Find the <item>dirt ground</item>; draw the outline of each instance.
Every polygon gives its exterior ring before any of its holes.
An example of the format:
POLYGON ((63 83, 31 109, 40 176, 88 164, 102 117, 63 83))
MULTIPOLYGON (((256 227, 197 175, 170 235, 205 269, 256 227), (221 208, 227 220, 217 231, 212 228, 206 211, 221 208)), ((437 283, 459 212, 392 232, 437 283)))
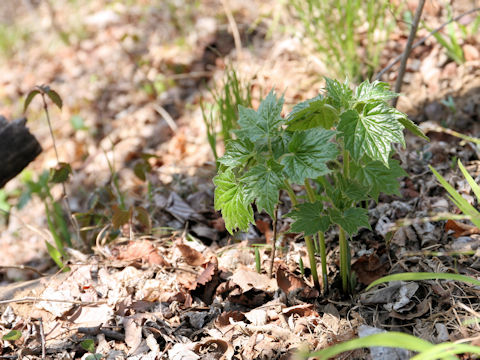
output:
MULTIPOLYGON (((255 107, 272 87, 285 96, 284 115, 299 101, 316 96, 324 86, 323 76, 331 76, 283 2, 245 0, 228 2, 241 38, 236 45, 224 2, 212 0, 66 1, 3 0, 1 5, 0 114, 10 119, 22 117, 25 96, 36 85, 47 84, 62 96, 63 108, 49 107, 60 160, 69 163, 74 171, 66 186, 72 212, 82 214, 82 238, 69 253, 69 272, 59 272, 46 250, 45 241, 52 241, 42 200, 35 195, 20 210, 17 206, 25 192, 25 174, 9 182, 0 196, 0 206, 10 205, 9 216, 0 215, 0 336, 20 329, 20 339, 0 341, 0 359, 85 359, 93 354, 80 345, 86 339, 95 339, 94 352, 110 359, 290 359, 298 348, 320 349, 380 329, 406 332, 435 343, 465 339, 478 344, 479 323, 464 323, 480 313, 479 288, 450 281, 401 282, 364 292, 366 285, 384 275, 401 272, 454 272, 478 278, 480 269, 478 259, 479 233, 432 218, 437 213, 459 213, 427 166, 431 165, 473 204, 477 202, 455 164, 460 159, 475 180, 480 176, 480 155, 477 145, 444 132, 445 127, 476 138, 480 133, 480 34, 471 34, 463 43, 466 61, 460 65, 449 59, 443 47, 431 37, 411 53, 398 106, 429 135, 430 143, 406 134, 407 147, 399 150, 399 159, 409 176, 401 179, 401 196, 380 196, 379 203, 368 206, 372 231, 363 230, 351 240, 352 267, 358 280, 354 296, 342 295, 338 265, 338 235, 333 229, 326 234, 330 292, 321 296, 313 290, 308 268, 305 277, 300 276, 298 258, 309 264, 303 239, 286 233, 288 222, 281 223, 273 279, 267 276, 271 247, 260 247, 261 273, 255 272, 254 244, 270 245, 273 227, 267 214, 255 214, 257 226, 233 238, 227 234, 220 214, 213 209, 215 162, 208 143, 200 104, 213 102, 209 89, 220 86, 226 67, 231 63, 243 78, 249 80, 255 107), (127 208, 136 208, 135 219, 115 230, 120 202, 127 208), (143 181, 135 173, 139 166, 148 166, 143 181), (392 226, 404 218, 404 225, 391 232, 392 226)), ((58 163, 40 99, 34 99, 26 113, 30 130, 41 142, 44 151, 27 169, 34 178, 58 163)), ((380 70, 403 51, 409 30, 400 18, 380 58, 380 70)), ((447 20, 447 2, 428 1, 423 16, 426 26, 433 29, 447 20)), ((463 0, 452 2, 453 16, 479 6, 480 2, 463 0)), ((382 359, 367 350, 358 350, 336 357, 340 359, 382 359)), ((394 85, 398 72, 397 63, 381 79, 394 85)), ((57 200, 62 196, 61 185, 50 189, 57 200)), ((404 2, 405 9, 416 9, 417 1, 404 2)), ((407 359, 409 354, 400 352, 388 358, 407 359)), ((417 40, 430 32, 422 25, 417 40)))

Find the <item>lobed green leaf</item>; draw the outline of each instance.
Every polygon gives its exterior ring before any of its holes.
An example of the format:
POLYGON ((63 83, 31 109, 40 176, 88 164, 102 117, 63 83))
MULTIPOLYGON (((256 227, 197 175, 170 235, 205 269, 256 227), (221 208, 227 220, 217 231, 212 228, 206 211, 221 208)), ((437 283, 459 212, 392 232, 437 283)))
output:
POLYGON ((345 110, 349 108, 351 103, 354 99, 354 95, 352 90, 350 89, 348 81, 345 81, 343 84, 336 80, 333 80, 329 78, 325 77, 326 85, 326 89, 329 99, 334 107, 340 110, 345 110))
POLYGON ((255 200, 259 212, 263 209, 273 218, 275 218, 275 206, 278 202, 279 196, 279 191, 283 186, 283 177, 282 172, 283 166, 271 159, 269 159, 266 164, 260 164, 255 166, 248 170, 240 180, 244 186, 246 196, 249 201, 255 200))
POLYGON ((318 96, 295 105, 287 119, 287 130, 290 131, 306 130, 317 127, 322 127, 326 129, 330 129, 338 119, 338 115, 337 110, 328 103, 326 98, 319 94, 318 96))
POLYGON ((229 140, 226 145, 226 150, 224 155, 220 158, 218 160, 220 163, 228 167, 235 167, 246 164, 249 160, 255 156, 255 150, 254 145, 251 141, 247 139, 244 140, 238 139, 234 140, 229 140))
POLYGON ((358 102, 383 101, 387 101, 393 98, 398 97, 399 94, 389 90, 389 84, 384 82, 376 81, 370 83, 367 79, 357 87, 355 91, 355 101, 358 102))
POLYGON ((339 124, 337 128, 342 133, 341 135, 344 139, 345 147, 355 160, 359 161, 365 154, 372 159, 382 161, 388 167, 388 161, 393 143, 398 143, 405 144, 403 134, 403 125, 396 120, 392 115, 391 108, 384 102, 367 103, 361 114, 353 110, 348 110, 341 115, 339 124))
POLYGON ((324 214, 322 202, 318 201, 312 203, 305 203, 297 205, 295 209, 284 216, 289 217, 295 220, 290 227, 290 232, 298 233, 302 233, 306 236, 313 235, 319 232, 326 232, 330 225, 330 218, 324 214))
POLYGON ((247 230, 250 223, 254 222, 253 214, 253 210, 249 201, 245 193, 243 185, 239 183, 230 169, 228 169, 214 177, 213 181, 215 185, 214 204, 215 210, 221 210, 226 229, 232 234, 237 228, 243 231, 247 230))
POLYGON ((261 103, 258 110, 249 109, 239 105, 239 118, 238 122, 240 129, 236 130, 235 133, 240 139, 248 139, 253 142, 263 140, 268 141, 278 136, 281 123, 285 120, 280 116, 284 101, 283 97, 277 99, 273 89, 261 103))
POLYGON ((370 161, 365 164, 360 165, 354 162, 350 164, 351 177, 358 180, 362 184, 370 188, 369 193, 374 200, 378 202, 378 198, 380 193, 400 195, 398 178, 403 177, 408 175, 401 167, 398 161, 393 159, 389 159, 389 167, 386 167, 381 161, 370 161))
POLYGON ((368 213, 367 209, 361 208, 350 208, 343 211, 338 210, 333 208, 328 210, 331 222, 340 226, 351 236, 357 233, 358 229, 363 227, 371 229, 370 225, 368 221, 368 213))
POLYGON ((288 153, 281 158, 281 163, 285 166, 284 171, 287 176, 293 183, 302 184, 306 178, 314 179, 330 172, 327 166, 327 162, 335 159, 338 155, 338 150, 336 145, 329 140, 334 136, 336 132, 331 130, 327 130, 320 128, 316 128, 306 131, 300 131, 294 133, 288 146, 288 153))

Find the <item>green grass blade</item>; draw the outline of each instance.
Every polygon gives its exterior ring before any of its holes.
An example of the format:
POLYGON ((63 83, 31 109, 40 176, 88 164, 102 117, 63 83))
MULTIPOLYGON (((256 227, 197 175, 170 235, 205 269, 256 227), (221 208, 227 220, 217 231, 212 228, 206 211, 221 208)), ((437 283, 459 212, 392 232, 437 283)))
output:
POLYGON ((313 353, 304 352, 300 354, 300 359, 306 359, 309 357, 318 357, 319 360, 326 360, 344 352, 367 347, 377 347, 404 348, 413 351, 420 352, 428 350, 434 346, 427 341, 408 334, 397 332, 386 332, 355 339, 345 342, 336 345, 313 353))
POLYGON ((459 159, 458 161, 458 165, 462 173, 472 189, 476 197, 478 202, 480 203, 480 186, 478 185, 467 171, 459 159))
POLYGON ((480 226, 479 212, 464 198, 432 167, 430 165, 429 167, 436 177, 440 183, 451 196, 453 201, 458 208, 465 214, 471 217, 471 221, 478 227, 480 226))
POLYGON ((403 273, 388 275, 376 280, 367 286, 366 291, 367 291, 373 287, 380 284, 392 281, 410 281, 433 280, 450 280, 457 281, 469 284, 476 286, 480 286, 480 280, 475 279, 475 278, 463 275, 446 273, 440 273, 418 272, 411 272, 407 273, 403 273))
POLYGON ((480 347, 467 344, 453 343, 447 343, 449 342, 436 345, 425 351, 423 351, 419 354, 411 358, 410 360, 423 360, 446 359, 458 359, 454 354, 464 354, 462 353, 480 354, 480 347))

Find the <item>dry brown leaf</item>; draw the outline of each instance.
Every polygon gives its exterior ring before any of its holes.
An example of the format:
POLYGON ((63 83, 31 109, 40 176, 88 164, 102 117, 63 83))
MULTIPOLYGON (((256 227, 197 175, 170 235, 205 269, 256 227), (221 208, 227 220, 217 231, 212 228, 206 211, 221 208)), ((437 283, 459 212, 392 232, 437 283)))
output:
POLYGON ((300 298, 305 299, 311 299, 320 296, 317 290, 307 285, 305 281, 296 275, 286 270, 279 266, 276 276, 278 287, 288 295, 292 293, 297 293, 300 298))
POLYGON ((125 248, 125 246, 117 248, 118 252, 115 258, 119 260, 130 261, 137 261, 139 260, 148 264, 164 266, 169 266, 169 264, 158 251, 152 243, 148 241, 130 241, 125 248))
POLYGON ((449 231, 450 230, 454 231, 453 237, 457 238, 463 236, 467 236, 473 234, 480 234, 480 229, 475 226, 470 225, 462 223, 458 221, 452 220, 447 220, 447 221, 445 225, 445 231, 449 231))
POLYGON ((180 251, 187 264, 193 266, 199 266, 207 262, 203 254, 187 245, 183 244, 176 244, 177 247, 180 251))
POLYGON ((374 254, 368 255, 364 255, 357 259, 352 265, 352 270, 354 270, 357 276, 358 281, 364 285, 367 285, 385 275, 388 271, 389 265, 386 259, 382 261, 375 252, 374 254))
POLYGON ((271 240, 273 236, 273 232, 271 228, 269 223, 260 219, 256 220, 256 226, 262 234, 264 234, 266 241, 267 244, 271 243, 271 240))

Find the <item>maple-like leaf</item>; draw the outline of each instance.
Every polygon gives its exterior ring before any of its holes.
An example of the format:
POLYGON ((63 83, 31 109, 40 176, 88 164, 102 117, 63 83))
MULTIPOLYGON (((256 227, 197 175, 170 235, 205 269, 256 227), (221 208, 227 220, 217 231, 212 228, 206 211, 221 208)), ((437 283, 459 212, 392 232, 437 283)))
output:
POLYGON ((279 191, 283 186, 283 177, 282 172, 283 166, 271 159, 265 164, 260 164, 253 167, 243 175, 240 181, 244 184, 245 192, 249 201, 253 201, 254 198, 259 212, 263 209, 273 218, 275 218, 275 206, 278 202, 279 196, 279 191))
POLYGON ((350 208, 343 211, 337 209, 331 208, 328 210, 330 218, 333 224, 337 224, 343 228, 350 236, 354 235, 358 230, 359 228, 363 227, 371 229, 370 225, 368 221, 368 213, 367 209, 359 208, 350 208))
POLYGON ((280 116, 284 101, 283 96, 279 99, 277 99, 273 89, 261 103, 257 111, 239 105, 239 118, 238 122, 240 129, 236 130, 235 133, 240 139, 248 139, 253 142, 260 140, 269 140, 277 136, 279 132, 279 128, 284 119, 280 116))
POLYGON ((389 165, 388 169, 381 161, 370 161, 365 164, 359 165, 353 162, 350 165, 351 176, 370 188, 369 193, 375 201, 378 201, 379 193, 390 194, 395 194, 400 195, 398 178, 403 177, 408 175, 401 167, 398 161, 393 159, 389 159, 389 165))
POLYGON ((396 118, 390 106, 383 102, 367 103, 361 114, 353 110, 348 110, 341 115, 339 124, 337 129, 344 134, 340 135, 344 138, 345 147, 350 153, 355 160, 360 160, 364 154, 372 159, 382 161, 388 168, 388 160, 392 147, 392 143, 398 143, 405 144, 402 130, 404 127, 396 118))
POLYGON ((330 172, 327 166, 327 162, 335 159, 338 154, 337 146, 329 140, 337 133, 335 131, 327 130, 320 128, 316 128, 305 131, 300 131, 294 133, 288 147, 288 153, 283 155, 281 162, 285 167, 284 172, 293 183, 302 184, 306 178, 314 179, 330 172))
POLYGON ((345 81, 343 84, 336 80, 328 79, 330 78, 325 77, 326 83, 326 89, 331 102, 333 106, 339 110, 344 110, 349 108, 350 104, 353 100, 353 91, 350 89, 348 81, 345 81))
POLYGON ((396 97, 400 94, 398 94, 389 90, 389 84, 385 83, 386 82, 375 81, 371 83, 367 80, 366 80, 357 87, 355 91, 355 101, 359 102, 380 101, 378 100, 386 101, 396 97))
POLYGON ((218 160, 220 163, 228 167, 234 167, 242 165, 247 163, 247 161, 255 156, 255 151, 254 144, 250 140, 246 139, 237 139, 233 140, 229 140, 226 145, 226 150, 224 155, 220 158, 218 160))
POLYGON ((295 105, 288 117, 287 122, 287 130, 291 131, 302 130, 306 130, 317 127, 322 127, 329 130, 338 119, 338 114, 336 109, 326 102, 328 100, 321 95, 318 96, 295 105))
POLYGON ((324 214, 322 202, 318 201, 312 203, 305 203, 297 205, 295 209, 284 216, 295 219, 290 228, 290 232, 299 233, 304 233, 305 236, 313 235, 319 232, 326 232, 330 225, 330 218, 324 214))
POLYGON ((213 181, 216 187, 215 190, 215 210, 221 210, 223 218, 225 222, 225 228, 232 234, 234 230, 239 229, 245 232, 248 228, 248 225, 254 221, 252 207, 245 194, 243 185, 238 182, 233 172, 229 169, 228 169, 214 177, 213 181))

